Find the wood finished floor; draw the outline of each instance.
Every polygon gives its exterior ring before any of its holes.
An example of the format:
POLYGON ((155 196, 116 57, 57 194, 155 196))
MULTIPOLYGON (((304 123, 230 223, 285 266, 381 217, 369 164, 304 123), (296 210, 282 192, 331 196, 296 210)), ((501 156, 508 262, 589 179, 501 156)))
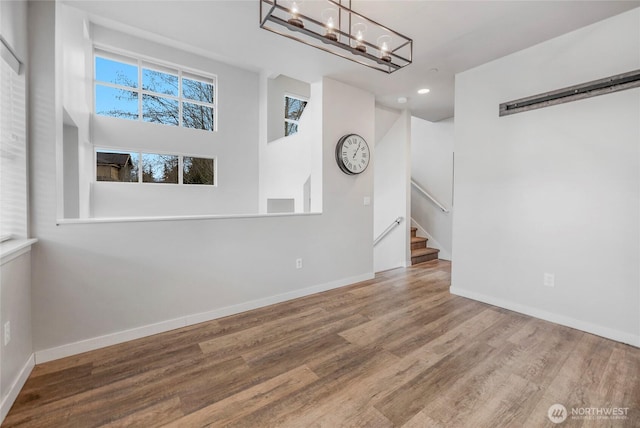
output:
POLYGON ((415 267, 383 272, 370 281, 36 366, 2 427, 198 427, 205 426, 262 427, 465 427, 640 426, 640 349, 449 294, 450 263, 435 260, 415 267), (627 420, 595 421, 569 419, 560 426, 549 422, 547 409, 556 402, 571 407, 629 407, 627 420))

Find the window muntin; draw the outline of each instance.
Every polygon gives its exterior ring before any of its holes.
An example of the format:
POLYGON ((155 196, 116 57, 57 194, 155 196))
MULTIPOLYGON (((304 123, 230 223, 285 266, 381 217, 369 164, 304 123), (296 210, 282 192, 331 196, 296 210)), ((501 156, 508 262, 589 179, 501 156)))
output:
POLYGON ((298 132, 299 120, 307 104, 307 101, 302 99, 287 95, 285 98, 285 119, 284 123, 285 131, 285 136, 293 135, 298 132))
POLYGON ((124 150, 96 149, 96 181, 140 183, 155 183, 201 185, 217 185, 215 177, 215 158, 184 155, 149 153, 124 150))
POLYGON ((216 81, 215 77, 207 77, 177 69, 165 67, 161 65, 106 52, 97 49, 94 56, 95 76, 95 114, 105 116, 211 131, 216 131, 216 100, 215 95, 216 81))

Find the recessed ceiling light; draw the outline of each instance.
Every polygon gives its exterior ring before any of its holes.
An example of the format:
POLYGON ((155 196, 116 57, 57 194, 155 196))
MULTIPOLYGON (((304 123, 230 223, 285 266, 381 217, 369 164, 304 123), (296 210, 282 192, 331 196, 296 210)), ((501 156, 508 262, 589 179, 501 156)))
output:
POLYGON ((401 104, 407 103, 408 99, 405 97, 399 97, 397 100, 398 103, 401 104))
POLYGON ((426 94, 430 92, 430 89, 424 88, 417 90, 417 93, 421 95, 426 94))

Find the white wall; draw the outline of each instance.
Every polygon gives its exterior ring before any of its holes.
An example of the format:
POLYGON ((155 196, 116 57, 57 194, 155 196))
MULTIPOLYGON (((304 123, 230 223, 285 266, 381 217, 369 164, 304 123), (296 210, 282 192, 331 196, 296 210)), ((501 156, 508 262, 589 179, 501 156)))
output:
POLYGON ((275 78, 268 78, 268 109, 267 113, 268 121, 268 136, 267 141, 270 142, 284 137, 284 124, 285 106, 284 99, 285 95, 291 95, 298 98, 309 99, 310 95, 310 85, 309 83, 294 79, 284 75, 280 75, 275 78))
MULTIPOLYGON (((64 107, 79 130, 80 168, 80 217, 117 217, 252 213, 258 212, 258 74, 203 57, 185 52, 99 25, 91 24, 84 13, 72 7, 57 4, 60 55, 62 59, 61 82, 64 107), (93 61, 91 43, 174 64, 217 76, 216 96, 218 97, 218 132, 210 132, 92 115, 92 73, 93 61), (161 186, 150 189, 149 185, 124 185, 120 183, 92 183, 95 179, 95 161, 94 148, 124 149, 155 153, 181 154, 217 158, 216 188, 185 188, 190 186, 161 186), (89 199, 92 203, 91 210, 82 208, 89 205, 89 199)), ((66 184, 59 189, 70 190, 66 184)))
POLYGON ((321 143, 316 136, 322 125, 322 107, 312 101, 310 84, 281 75, 273 80, 264 73, 261 76, 261 119, 265 128, 261 130, 259 154, 259 213, 268 213, 268 199, 294 199, 294 211, 298 213, 303 212, 320 212, 322 208, 321 191, 320 184, 322 180, 321 169, 313 165, 315 159, 319 158, 318 154, 321 149, 321 143), (300 120, 297 134, 284 137, 284 95, 293 95, 309 100, 300 120), (309 185, 305 193, 307 179, 309 185))
POLYGON ((55 102, 55 81, 50 72, 54 63, 54 5, 46 1, 29 4, 31 61, 32 116, 40 119, 31 126, 33 149, 33 228, 40 242, 33 251, 33 323, 36 358, 41 361, 265 304, 373 277, 372 239, 373 215, 371 206, 363 206, 363 197, 373 193, 373 174, 370 170, 356 177, 344 175, 334 161, 335 144, 341 135, 354 131, 370 141, 374 138, 374 95, 328 79, 314 87, 323 110, 323 128, 317 135, 322 138, 323 214, 279 217, 80 224, 56 226, 55 165, 51 163, 62 128, 62 104, 55 102), (295 269, 295 258, 304 259, 304 269, 295 269))
MULTIPOLYGON (((0 267, 0 327, 10 322, 10 342, 5 345, 4 340, 0 340, 0 422, 4 419, 33 367, 33 354, 31 314, 31 255, 29 251, 2 263, 0 267)), ((4 339, 4 330, 0 336, 4 339)))
POLYGON ((455 206, 453 237, 454 257, 451 292, 526 313, 625 342, 640 346, 640 106, 640 88, 498 118, 498 103, 573 85, 640 68, 640 9, 635 9, 460 74, 456 77, 455 206), (542 286, 544 272, 555 274, 555 288, 542 286))
MULTIPOLYGON (((11 340, 6 346, 4 343, 4 331, 0 331, 0 424, 4 419, 33 366, 33 351, 31 319, 31 265, 30 252, 26 249, 7 257, 1 257, 0 264, 0 330, 4 328, 6 322, 10 322, 11 340)), ((22 1, 0 1, 0 33, 24 65, 23 73, 28 72, 29 68, 27 41, 27 3, 22 1)), ((24 204, 27 199, 27 184, 24 188, 24 204)), ((28 233, 26 225, 21 225, 22 233, 28 233)), ((21 219, 25 224, 27 219, 21 219)))
POLYGON ((261 205, 266 207, 268 199, 294 199, 294 212, 299 213, 304 212, 305 205, 304 200, 305 196, 304 187, 309 178, 312 186, 322 180, 321 176, 311 177, 311 168, 313 144, 322 144, 315 140, 313 130, 322 123, 321 108, 310 99, 299 122, 298 133, 268 142, 262 147, 260 157, 260 195, 261 205))
POLYGON ((410 181, 410 155, 411 133, 409 112, 405 110, 401 112, 382 107, 376 105, 376 126, 374 182, 374 237, 378 237, 395 220, 399 217, 403 218, 402 222, 388 233, 374 248, 374 268, 376 272, 410 265, 409 221, 410 205, 409 191, 410 181))
POLYGON ((445 213, 431 201, 413 187, 411 195, 411 216, 419 228, 423 229, 429 239, 427 246, 440 249, 439 259, 451 260, 452 243, 453 195, 453 159, 454 137, 454 122, 453 118, 448 119, 437 122, 431 122, 415 117, 411 117, 411 174, 413 179, 424 189, 450 211, 445 213))
POLYGON ((79 134, 77 126, 70 125, 65 122, 63 129, 63 179, 64 183, 63 196, 63 202, 64 206, 63 211, 65 218, 79 218, 80 197, 79 196, 79 184, 80 180, 79 171, 79 134))
POLYGON ((27 42, 26 31, 27 29, 25 25, 27 15, 25 2, 20 0, 4 0, 0 2, 0 33, 23 64, 27 61, 27 42))
POLYGON ((92 97, 92 45, 88 36, 89 20, 83 12, 58 2, 56 12, 59 23, 56 36, 60 41, 56 48, 61 61, 56 66, 61 68, 58 77, 62 91, 62 100, 64 108, 64 121, 68 125, 60 160, 64 169, 64 177, 60 177, 62 184, 59 188, 59 217, 74 218, 80 217, 85 218, 90 216, 90 183, 94 178, 94 160, 93 147, 90 140, 90 117, 92 97))

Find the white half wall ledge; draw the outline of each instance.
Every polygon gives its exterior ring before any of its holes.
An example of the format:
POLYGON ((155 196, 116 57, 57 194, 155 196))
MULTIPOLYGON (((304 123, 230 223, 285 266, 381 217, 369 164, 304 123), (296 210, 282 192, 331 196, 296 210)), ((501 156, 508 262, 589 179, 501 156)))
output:
POLYGON ((161 333, 184 327, 201 323, 263 307, 291 300, 373 279, 376 275, 372 272, 363 274, 312 286, 289 292, 237 304, 209 311, 186 316, 109 334, 35 352, 35 363, 39 364, 94 350, 161 333))
POLYGON ((19 393, 24 386, 35 365, 35 358, 33 353, 25 363, 18 376, 9 389, 5 397, 3 397, 0 407, 0 424, 2 423, 9 412, 19 393))
POLYGON ((459 288, 451 285, 450 290, 451 294, 485 303, 516 312, 536 318, 579 330, 605 338, 631 345, 640 349, 640 336, 616 330, 562 315, 498 298, 493 297, 459 288))
POLYGON ((150 222, 176 221, 197 220, 215 220, 253 218, 301 216, 306 216, 321 215, 323 212, 305 212, 303 213, 262 213, 240 214, 216 215, 217 214, 205 215, 157 216, 123 217, 97 217, 73 219, 56 219, 56 225, 92 224, 111 223, 150 222))
POLYGON ((30 238, 32 239, 14 239, 4 242, 0 244, 0 265, 3 265, 8 262, 31 250, 31 246, 37 242, 37 239, 30 238))

